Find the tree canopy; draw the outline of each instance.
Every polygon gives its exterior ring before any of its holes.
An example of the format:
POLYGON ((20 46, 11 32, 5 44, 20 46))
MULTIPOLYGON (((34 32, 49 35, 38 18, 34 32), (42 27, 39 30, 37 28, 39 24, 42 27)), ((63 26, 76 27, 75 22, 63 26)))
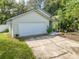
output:
POLYGON ((58 16, 58 21, 59 19, 58 24, 58 29, 61 31, 77 31, 79 28, 79 0, 50 0, 46 1, 48 2, 46 5, 45 10, 54 16, 58 16))
MULTIPOLYGON (((45 0, 45 5, 44 3, 45 7, 44 10, 45 10, 51 14, 53 16, 58 16, 57 20, 58 18, 58 27, 56 24, 56 28, 57 27, 59 31, 75 31, 79 30, 79 0, 45 0)), ((19 14, 21 14, 27 11, 28 8, 25 4, 24 0, 23 0, 19 3, 16 3, 15 0, 0 0, 0 24, 3 24, 5 20, 9 19, 10 18, 19 14)), ((30 0, 31 2, 27 5, 32 4, 35 6, 39 5, 35 3, 39 3, 35 1, 39 1, 39 2, 44 0, 39 0, 41 1, 37 0, 30 0), (35 4, 37 5, 34 5, 35 4)))
POLYGON ((24 1, 23 1, 20 3, 16 3, 16 1, 14 0, 0 0, 0 24, 3 24, 5 20, 6 20, 12 17, 25 12, 27 11, 27 6, 26 6, 24 1))

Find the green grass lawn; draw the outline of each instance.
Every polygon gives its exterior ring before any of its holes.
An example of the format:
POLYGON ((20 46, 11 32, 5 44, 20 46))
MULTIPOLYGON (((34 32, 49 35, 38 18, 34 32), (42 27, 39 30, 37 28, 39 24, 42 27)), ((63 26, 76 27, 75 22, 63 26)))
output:
POLYGON ((27 47, 29 46, 23 42, 21 42, 18 40, 11 38, 10 37, 7 33, 0 33, 0 59, 35 59, 35 57, 32 52, 31 48, 27 47))
POLYGON ((10 38, 8 34, 9 33, 0 33, 0 39, 10 39, 10 38))

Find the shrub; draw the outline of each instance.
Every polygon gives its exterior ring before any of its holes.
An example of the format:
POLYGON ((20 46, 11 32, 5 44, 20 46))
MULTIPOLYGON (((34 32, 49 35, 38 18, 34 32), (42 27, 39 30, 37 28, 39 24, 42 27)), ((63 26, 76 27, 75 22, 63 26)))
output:
POLYGON ((79 24, 78 20, 74 19, 76 18, 72 18, 70 19, 63 19, 59 21, 59 25, 57 26, 59 26, 59 30, 62 31, 66 32, 64 31, 68 32, 71 32, 78 31, 78 24, 79 24))
POLYGON ((51 33, 53 31, 51 27, 50 26, 47 30, 48 33, 51 33))
POLYGON ((59 27, 58 24, 58 22, 53 22, 53 23, 52 27, 54 32, 57 32, 59 27))
POLYGON ((35 59, 35 58, 31 50, 28 46, 28 45, 22 42, 20 42, 17 40, 9 40, 5 39, 7 40, 3 39, 0 39, 0 59, 35 59))

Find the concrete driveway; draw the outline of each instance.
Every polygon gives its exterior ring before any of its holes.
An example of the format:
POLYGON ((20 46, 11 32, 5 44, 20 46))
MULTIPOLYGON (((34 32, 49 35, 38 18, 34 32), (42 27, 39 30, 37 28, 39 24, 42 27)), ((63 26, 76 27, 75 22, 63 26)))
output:
POLYGON ((35 53, 36 59, 79 59, 79 56, 78 58, 79 54, 79 53, 76 52, 79 51, 79 43, 65 38, 59 37, 61 36, 41 36, 39 37, 34 37, 28 38, 25 42, 32 48, 34 55, 35 53))

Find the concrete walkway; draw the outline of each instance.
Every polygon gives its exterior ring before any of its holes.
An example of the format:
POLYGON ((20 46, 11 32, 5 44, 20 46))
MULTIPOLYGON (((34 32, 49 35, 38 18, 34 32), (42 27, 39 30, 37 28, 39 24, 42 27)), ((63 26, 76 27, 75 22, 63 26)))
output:
POLYGON ((30 39, 26 40, 26 43, 32 48, 34 55, 35 53, 36 59, 79 59, 78 55, 79 57, 79 54, 74 51, 74 50, 78 49, 76 50, 79 51, 78 47, 79 49, 79 43, 76 42, 65 38, 63 38, 59 36, 51 37, 53 36, 41 36, 43 37, 29 38, 30 39))

